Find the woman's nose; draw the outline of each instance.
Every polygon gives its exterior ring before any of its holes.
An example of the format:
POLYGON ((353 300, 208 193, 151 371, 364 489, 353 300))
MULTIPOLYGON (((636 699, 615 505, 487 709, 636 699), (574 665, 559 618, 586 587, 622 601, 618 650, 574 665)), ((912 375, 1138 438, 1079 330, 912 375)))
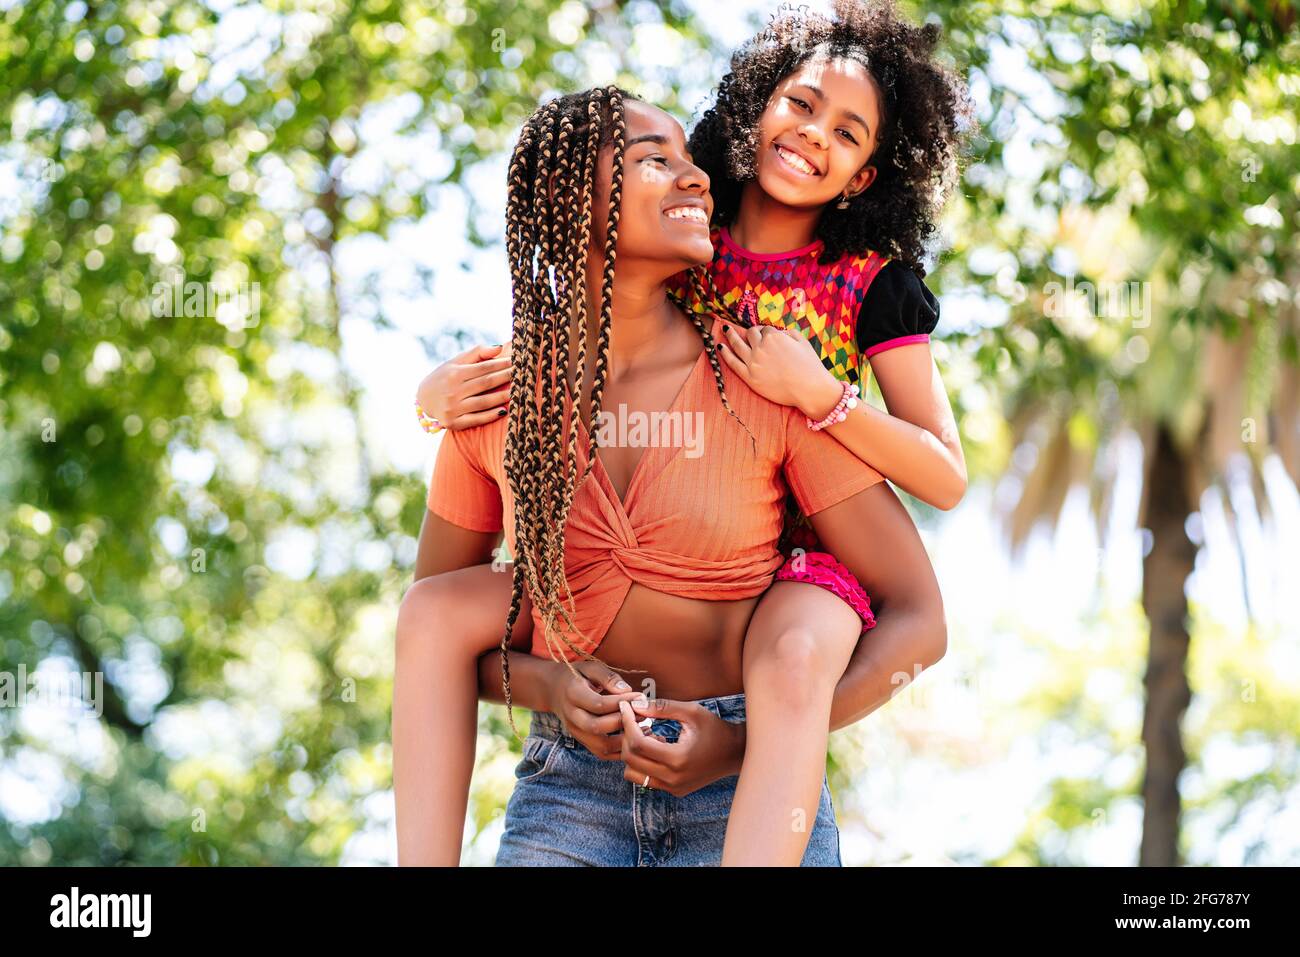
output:
POLYGON ((680 175, 678 181, 679 188, 697 190, 703 192, 707 192, 710 186, 710 182, 708 174, 698 167, 688 163, 680 175))

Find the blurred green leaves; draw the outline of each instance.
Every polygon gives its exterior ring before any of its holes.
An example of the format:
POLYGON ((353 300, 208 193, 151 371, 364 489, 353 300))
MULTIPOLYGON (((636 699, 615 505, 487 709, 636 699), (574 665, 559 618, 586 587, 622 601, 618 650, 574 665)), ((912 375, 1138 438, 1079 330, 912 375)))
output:
POLYGON ((353 860, 387 859, 388 756, 392 623, 409 574, 425 493, 420 477, 395 472, 368 448, 360 385, 342 361, 341 323, 355 315, 387 323, 376 284, 345 291, 337 263, 349 240, 420 220, 480 162, 500 152, 542 95, 599 82, 652 85, 656 98, 673 107, 676 87, 669 67, 633 75, 636 46, 662 30, 693 49, 701 37, 672 3, 292 2, 280 3, 14 2, 0 9, 0 176, 15 188, 0 193, 0 668, 56 666, 105 675, 102 720, 61 718, 61 734, 19 709, 0 709, 0 773, 13 782, 0 832, 0 863, 291 864, 340 861, 346 844, 361 835, 353 860))

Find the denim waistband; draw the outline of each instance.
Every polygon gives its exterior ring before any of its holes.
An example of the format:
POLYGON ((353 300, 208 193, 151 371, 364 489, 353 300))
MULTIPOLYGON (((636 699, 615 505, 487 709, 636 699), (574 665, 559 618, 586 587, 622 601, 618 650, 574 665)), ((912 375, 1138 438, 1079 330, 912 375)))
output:
MULTIPOLYGON (((587 749, 568 733, 558 715, 547 711, 536 711, 532 713, 529 733, 540 737, 560 740, 565 747, 587 749)), ((692 703, 699 704, 725 720, 733 722, 745 721, 745 694, 741 693, 696 699, 692 703)), ((649 730, 664 735, 670 742, 675 741, 680 731, 680 722, 670 718, 654 718, 649 730)))

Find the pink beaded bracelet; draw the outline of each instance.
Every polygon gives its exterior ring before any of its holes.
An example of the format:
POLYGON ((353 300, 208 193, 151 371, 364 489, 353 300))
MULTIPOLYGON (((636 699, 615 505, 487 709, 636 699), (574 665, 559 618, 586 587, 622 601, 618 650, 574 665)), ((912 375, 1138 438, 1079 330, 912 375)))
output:
POLYGON ((427 414, 423 409, 418 400, 416 400, 415 405, 417 416, 421 425, 427 433, 434 434, 443 429, 444 427, 437 419, 427 414))
POLYGON ((831 425, 844 421, 847 417, 847 411, 856 408, 859 386, 845 382, 842 385, 842 396, 837 404, 826 417, 819 422, 814 422, 810 417, 806 417, 808 428, 813 431, 819 431, 831 425))

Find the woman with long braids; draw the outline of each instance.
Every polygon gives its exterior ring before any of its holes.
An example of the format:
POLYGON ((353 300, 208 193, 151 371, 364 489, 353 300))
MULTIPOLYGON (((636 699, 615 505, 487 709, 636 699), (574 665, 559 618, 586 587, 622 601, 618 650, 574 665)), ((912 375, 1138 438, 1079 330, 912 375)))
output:
MULTIPOLYGON (((476 733, 476 670, 490 698, 533 710, 497 864, 718 865, 741 764, 747 697, 789 717, 772 732, 790 760, 780 767, 746 762, 742 771, 784 795, 782 777, 805 778, 814 767, 821 786, 781 807, 796 863, 839 865, 838 837, 824 766, 826 733, 854 722, 890 699, 898 672, 910 676, 942 657, 947 635, 937 584, 912 521, 881 476, 791 408, 763 398, 718 359, 714 343, 726 316, 670 302, 666 279, 710 260, 708 178, 689 160, 681 127, 667 115, 612 88, 564 97, 539 109, 522 130, 510 167, 507 233, 514 301, 510 419, 445 435, 433 474, 413 584, 399 613, 394 701, 394 764, 400 863, 457 863, 476 733), (820 642, 812 621, 781 631, 796 638, 752 654, 745 634, 756 605, 785 559, 777 549, 787 492, 793 494, 818 536, 870 590, 883 615, 870 640, 853 647, 820 642), (697 417, 703 424, 703 454, 691 456, 679 447, 602 443, 601 408, 614 406, 640 416, 697 417), (650 700, 635 706, 650 719, 649 735, 635 722, 634 691, 620 674, 648 675, 650 700), (487 565, 503 531, 515 564, 509 577, 487 565), (479 668, 488 635, 500 635, 500 667, 479 668)), ((754 849, 759 858, 786 854, 784 846, 754 849)))

